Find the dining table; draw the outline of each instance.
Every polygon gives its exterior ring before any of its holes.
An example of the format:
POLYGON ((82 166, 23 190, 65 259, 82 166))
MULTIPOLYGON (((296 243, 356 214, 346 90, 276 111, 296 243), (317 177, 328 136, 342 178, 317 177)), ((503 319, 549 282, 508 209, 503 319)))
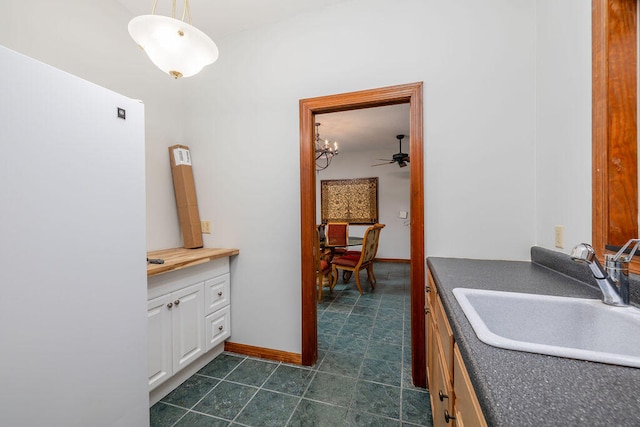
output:
POLYGON ((353 246, 359 246, 363 244, 363 237, 348 236, 347 238, 341 237, 333 237, 328 239, 324 239, 320 240, 320 244, 321 248, 327 248, 333 251, 337 248, 343 248, 353 246))

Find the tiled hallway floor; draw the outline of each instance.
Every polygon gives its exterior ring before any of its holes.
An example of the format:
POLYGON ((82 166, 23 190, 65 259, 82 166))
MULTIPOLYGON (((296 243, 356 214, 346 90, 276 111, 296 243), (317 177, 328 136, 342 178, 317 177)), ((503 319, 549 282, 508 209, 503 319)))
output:
POLYGON ((409 264, 393 263, 376 263, 375 270, 378 283, 372 293, 363 272, 361 277, 365 293, 361 297, 356 289, 354 278, 345 286, 340 281, 331 295, 325 287, 322 301, 318 306, 319 359, 314 367, 304 367, 252 358, 225 352, 150 409, 151 426, 407 426, 432 426, 428 391, 411 385, 409 264))

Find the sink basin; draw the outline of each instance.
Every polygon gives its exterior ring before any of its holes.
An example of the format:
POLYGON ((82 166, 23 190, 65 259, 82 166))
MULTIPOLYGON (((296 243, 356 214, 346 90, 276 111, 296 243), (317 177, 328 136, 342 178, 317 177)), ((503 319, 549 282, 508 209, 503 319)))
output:
POLYGON ((634 307, 615 307, 606 305, 599 300, 463 288, 454 288, 453 293, 480 340, 490 345, 500 348, 605 363, 640 368, 640 310, 634 307))

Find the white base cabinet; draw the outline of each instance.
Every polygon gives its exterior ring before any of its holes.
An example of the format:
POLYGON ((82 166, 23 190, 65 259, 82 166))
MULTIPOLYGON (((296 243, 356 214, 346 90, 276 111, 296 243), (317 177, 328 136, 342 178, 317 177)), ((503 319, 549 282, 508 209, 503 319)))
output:
POLYGON ((181 380, 183 375, 175 376, 187 366, 207 364, 209 355, 213 357, 222 352, 224 341, 231 336, 230 313, 230 279, 228 258, 221 258, 208 263, 186 269, 149 278, 148 296, 148 331, 149 391, 156 390, 161 384, 165 384, 160 394, 165 395, 173 389, 172 379, 181 380))

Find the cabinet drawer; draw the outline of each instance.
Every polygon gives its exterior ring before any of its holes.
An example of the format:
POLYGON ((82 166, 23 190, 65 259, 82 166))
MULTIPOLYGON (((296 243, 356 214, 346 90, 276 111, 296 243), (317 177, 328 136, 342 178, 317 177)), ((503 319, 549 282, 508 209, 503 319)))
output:
POLYGON ((230 305, 230 274, 227 273, 212 279, 206 280, 204 285, 205 287, 205 315, 211 314, 225 306, 230 305))
POLYGON ((209 351, 229 337, 231 336, 230 323, 230 309, 228 305, 205 318, 206 347, 206 351, 209 351))
POLYGON ((453 334, 451 329, 439 296, 436 293, 434 308, 434 315, 436 326, 438 336, 442 345, 442 350, 444 357, 445 364, 444 368, 446 372, 452 372, 453 356, 453 345, 454 341, 453 334))
POLYGON ((462 425, 462 413, 464 416, 464 424, 472 426, 487 426, 486 422, 483 416, 481 409, 462 359, 461 355, 456 344, 454 348, 454 389, 456 413, 460 414, 460 421, 456 425, 462 425))

